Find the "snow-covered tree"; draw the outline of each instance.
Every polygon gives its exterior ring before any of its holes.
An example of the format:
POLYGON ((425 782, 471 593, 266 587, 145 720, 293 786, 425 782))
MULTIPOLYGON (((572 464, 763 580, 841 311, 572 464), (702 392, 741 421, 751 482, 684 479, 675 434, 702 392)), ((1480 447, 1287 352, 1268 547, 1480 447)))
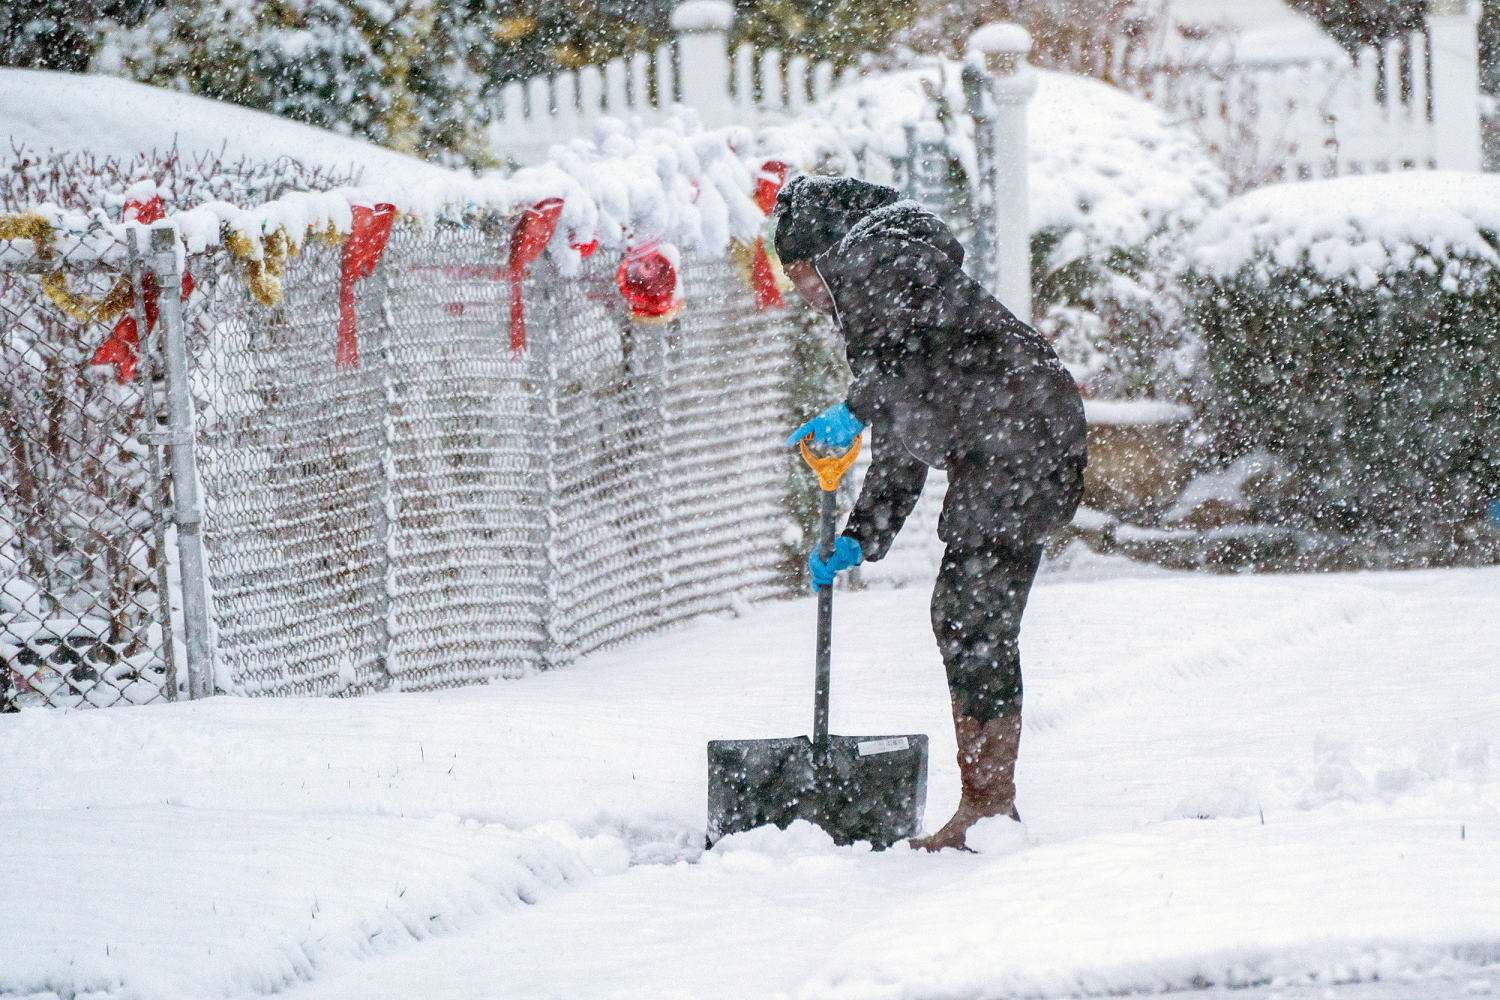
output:
POLYGON ((158 4, 158 0, 8 0, 0 6, 0 65, 80 72, 87 68, 95 50, 103 26, 113 23, 133 23, 158 4))
POLYGON ((918 0, 909 30, 902 33, 900 40, 922 51, 937 51, 954 56, 960 56, 971 33, 983 24, 1008 21, 1025 26, 1032 36, 1034 47, 1030 59, 1038 65, 1084 74, 1117 83, 1115 49, 1122 44, 1136 44, 1135 39, 1144 38, 1149 17, 1134 0, 980 0, 976 2, 956 2, 952 0, 918 0))
POLYGON ((481 133, 489 118, 487 98, 495 47, 495 0, 448 4, 432 0, 405 0, 395 5, 378 0, 187 0, 157 11, 139 25, 113 34, 95 59, 96 68, 119 72, 141 81, 241 104, 432 158, 483 161, 481 133))

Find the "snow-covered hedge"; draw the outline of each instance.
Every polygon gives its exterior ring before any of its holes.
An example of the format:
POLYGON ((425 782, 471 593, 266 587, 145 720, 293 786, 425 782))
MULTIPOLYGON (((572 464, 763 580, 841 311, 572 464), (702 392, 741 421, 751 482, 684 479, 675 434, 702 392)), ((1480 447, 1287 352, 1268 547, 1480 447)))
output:
POLYGON ((1290 184, 1261 189, 1231 202, 1200 225, 1187 282, 1187 310, 1203 338, 1212 382, 1206 410, 1230 454, 1262 449, 1281 455, 1295 472, 1294 506, 1319 528, 1395 542, 1446 533, 1448 527, 1481 514, 1486 502, 1500 493, 1500 177, 1424 172, 1290 184))
POLYGON ((1029 116, 1033 299, 1039 329, 1051 338, 1088 393, 1104 398, 1184 398, 1191 381, 1199 345, 1185 336, 1169 286, 1189 230, 1226 198, 1227 181, 1187 130, 1169 124, 1156 108, 1116 88, 1085 78, 1044 71, 1029 116))
MULTIPOLYGON (((1097 80, 1041 70, 1038 91, 1029 109, 1033 303, 1038 326, 1049 336, 1089 392, 1107 398, 1155 397, 1179 400, 1186 395, 1197 346, 1186 341, 1168 289, 1188 230, 1226 199, 1227 180, 1188 130, 1170 124, 1154 106, 1097 80)), ((965 112, 960 63, 942 62, 928 67, 868 77, 834 92, 815 113, 765 135, 766 146, 794 162, 832 172, 863 172, 877 180, 880 160, 905 156, 908 125, 930 133, 941 123, 958 169, 973 181, 975 160, 972 118, 965 112)))

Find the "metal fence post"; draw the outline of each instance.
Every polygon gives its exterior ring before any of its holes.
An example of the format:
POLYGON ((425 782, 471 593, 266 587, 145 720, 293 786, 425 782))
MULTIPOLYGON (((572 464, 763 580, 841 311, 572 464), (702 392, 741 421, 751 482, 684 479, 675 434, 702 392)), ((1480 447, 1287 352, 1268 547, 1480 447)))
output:
POLYGON ((541 654, 541 665, 544 670, 564 666, 571 660, 568 630, 562 619, 564 613, 561 572, 557 557, 557 547, 562 530, 560 505, 562 501, 558 467, 561 431, 561 422, 559 398, 560 382, 558 352, 562 326, 559 321, 561 308, 553 282, 548 282, 544 300, 547 308, 548 323, 531 325, 530 355, 539 389, 538 407, 544 437, 542 478, 546 513, 543 564, 541 568, 544 599, 543 617, 544 647, 541 654))
POLYGON ((988 96, 992 103, 992 148, 994 152, 994 256, 998 269, 999 299, 1020 319, 1031 322, 1029 183, 1028 105, 1038 86, 1037 76, 1024 59, 1031 49, 1031 37, 1022 27, 1012 24, 989 24, 977 30, 969 39, 969 52, 982 59, 988 78, 988 96))
POLYGON ((672 371, 672 343, 680 341, 681 318, 673 318, 661 332, 661 336, 649 338, 655 345, 646 374, 655 424, 650 475, 653 481, 653 492, 657 499, 657 620, 665 620, 672 593, 670 565, 673 546, 673 505, 676 498, 672 493, 672 480, 668 470, 668 428, 673 427, 669 406, 672 371))
POLYGON ((391 264, 377 270, 381 321, 376 350, 366 355, 365 364, 374 363, 380 366, 383 410, 380 490, 377 521, 381 537, 381 613, 379 617, 379 652, 375 661, 383 679, 383 688, 391 688, 395 675, 392 669, 394 595, 397 581, 396 548, 400 527, 397 507, 396 422, 399 408, 395 378, 396 368, 393 356, 396 324, 392 301, 391 264))
POLYGON ((158 587, 157 618, 162 631, 162 643, 165 656, 164 673, 164 689, 167 700, 175 701, 177 697, 177 651, 173 626, 164 513, 168 494, 162 454, 163 439, 158 426, 159 415, 154 369, 161 356, 159 332, 150 328, 145 313, 145 252, 142 227, 133 226, 128 230, 127 259, 134 295, 132 314, 140 333, 138 338, 139 374, 145 398, 145 428, 142 436, 148 445, 152 485, 152 528, 158 587))
POLYGON ((994 295, 999 293, 999 275, 994 244, 995 229, 996 159, 993 119, 989 103, 985 100, 986 82, 984 71, 970 62, 964 66, 961 77, 968 113, 973 120, 977 175, 972 186, 974 221, 972 244, 977 280, 994 295))
POLYGON ((186 329, 180 299, 183 266, 179 256, 178 234, 174 224, 164 222, 152 226, 150 264, 157 281, 168 396, 173 494, 184 618, 189 697, 196 700, 214 694, 214 654, 210 623, 208 585, 201 533, 203 514, 195 452, 196 424, 190 387, 186 329))

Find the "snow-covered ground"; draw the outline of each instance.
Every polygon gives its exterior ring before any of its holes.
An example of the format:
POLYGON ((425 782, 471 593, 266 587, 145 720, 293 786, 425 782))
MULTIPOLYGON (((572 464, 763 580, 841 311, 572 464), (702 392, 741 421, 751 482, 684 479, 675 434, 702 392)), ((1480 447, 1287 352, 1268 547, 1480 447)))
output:
MULTIPOLYGON (((66 714, 40 710, 0 718, 0 845, 0 995, 214 999, 281 991, 291 998, 450 997, 901 998, 1051 996, 1261 984, 1243 997, 1333 995, 1348 999, 1500 993, 1500 753, 1498 569, 1288 577, 1175 575, 1079 557, 1043 571, 1026 620, 1027 724, 1019 781, 1024 830, 996 820, 979 855, 834 848, 815 828, 751 831, 703 853, 706 739, 804 733, 809 722, 813 601, 772 602, 588 658, 573 668, 485 688, 343 700, 239 700, 66 714)), ((928 732, 933 740, 928 819, 941 823, 958 796, 941 666, 929 635, 923 586, 840 594, 836 611, 833 725, 841 733, 928 732)))

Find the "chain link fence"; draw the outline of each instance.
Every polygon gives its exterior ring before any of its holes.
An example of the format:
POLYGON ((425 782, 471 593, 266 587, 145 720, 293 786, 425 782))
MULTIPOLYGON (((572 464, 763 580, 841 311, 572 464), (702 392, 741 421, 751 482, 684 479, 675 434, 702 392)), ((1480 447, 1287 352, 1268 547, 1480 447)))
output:
POLYGON ((525 284, 529 349, 511 351, 509 282, 499 239, 484 226, 422 229, 397 225, 375 273, 355 285, 359 367, 335 368, 340 266, 339 251, 310 242, 283 275, 284 300, 269 308, 255 301, 226 261, 191 261, 200 291, 186 308, 219 688, 254 694, 352 694, 385 689, 423 689, 514 677, 650 631, 681 618, 778 592, 789 457, 777 440, 788 410, 789 327, 779 313, 761 313, 727 261, 684 256, 685 305, 673 320, 647 325, 630 319, 615 287, 613 263, 591 258, 578 276, 562 279, 541 263, 525 284))
POLYGON ((122 353, 114 366, 89 364, 100 341, 131 336, 148 325, 141 307, 113 316, 128 291, 140 304, 141 273, 125 274, 90 257, 72 260, 39 246, 26 258, 10 257, 0 269, 0 529, 0 712, 35 705, 75 708, 147 703, 176 697, 176 669, 171 640, 172 580, 164 505, 167 498, 159 431, 163 409, 153 336, 145 337, 134 361, 122 353))
MULTIPOLYGON (((314 239, 287 263, 276 306, 260 304, 227 251, 181 257, 170 223, 130 231, 154 242, 133 255, 91 239, 89 255, 72 262, 18 239, 0 245, 0 436, 0 659, 0 710, 29 705, 102 706, 231 691, 254 695, 322 695, 433 688, 519 676, 703 613, 781 592, 805 546, 788 507, 801 470, 781 441, 788 427, 837 395, 836 385, 796 387, 791 370, 808 348, 805 320, 785 311, 761 312, 727 257, 683 255, 684 307, 665 323, 632 320, 615 285, 614 262, 598 254, 565 279, 541 260, 523 287, 530 346, 512 352, 507 219, 487 218, 472 225, 396 226, 376 269, 353 286, 359 365, 338 367, 342 249, 314 239), (129 354, 136 370, 93 363, 98 346, 123 336, 97 308, 123 291, 134 300, 123 317, 150 331, 129 354), (184 280, 195 289, 181 301, 154 293, 184 280), (68 292, 49 302, 42 280, 68 292)), ((904 191, 963 227, 968 203, 952 187, 951 154, 928 141, 897 166, 904 191)), ((942 495, 935 481, 904 535, 929 535, 942 495)), ((921 567, 936 562, 933 539, 903 540, 921 567)), ((837 336, 817 336, 818 353, 843 354, 837 336)))

